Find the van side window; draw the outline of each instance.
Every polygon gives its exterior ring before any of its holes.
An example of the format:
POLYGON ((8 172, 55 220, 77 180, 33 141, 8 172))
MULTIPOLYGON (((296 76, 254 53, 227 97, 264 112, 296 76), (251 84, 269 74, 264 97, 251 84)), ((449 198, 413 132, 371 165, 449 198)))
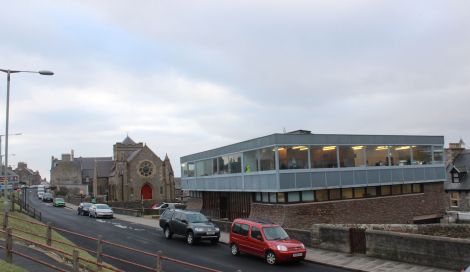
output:
POLYGON ((245 224, 234 223, 232 230, 233 233, 240 234, 240 235, 247 236, 248 234, 249 226, 245 224))
POLYGON ((261 240, 261 233, 259 228, 253 226, 251 230, 251 237, 255 239, 261 240))

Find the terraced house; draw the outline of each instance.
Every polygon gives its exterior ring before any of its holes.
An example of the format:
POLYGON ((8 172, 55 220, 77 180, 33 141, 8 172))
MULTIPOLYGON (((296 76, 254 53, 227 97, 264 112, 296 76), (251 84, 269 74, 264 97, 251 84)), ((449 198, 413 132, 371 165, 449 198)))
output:
POLYGON ((191 197, 189 207, 196 207, 209 216, 231 219, 242 217, 267 218, 288 227, 299 228, 307 228, 314 223, 396 223, 431 222, 438 221, 444 214, 444 192, 443 185, 446 178, 443 149, 444 141, 443 136, 364 135, 313 134, 309 131, 300 130, 282 134, 274 134, 186 156, 181 158, 182 176, 182 189, 188 191, 191 197))

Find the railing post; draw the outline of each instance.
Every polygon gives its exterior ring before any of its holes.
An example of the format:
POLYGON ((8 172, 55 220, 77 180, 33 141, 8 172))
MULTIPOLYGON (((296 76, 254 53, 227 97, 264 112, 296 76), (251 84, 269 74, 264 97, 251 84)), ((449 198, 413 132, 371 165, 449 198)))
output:
POLYGON ((12 238, 11 231, 12 231, 11 227, 9 227, 6 229, 5 236, 5 256, 6 262, 11 263, 12 263, 12 238))
POLYGON ((73 270, 71 271, 75 272, 79 272, 79 251, 77 250, 73 250, 73 270))
POLYGON ((33 218, 36 218, 36 211, 34 207, 33 210, 33 218))
POLYGON ((46 242, 48 246, 51 246, 52 244, 52 225, 49 221, 47 225, 46 242))
POLYGON ((42 212, 39 212, 39 221, 42 222, 42 212))
POLYGON ((162 271, 161 256, 162 251, 160 249, 158 252, 157 250, 156 265, 156 272, 160 272, 162 271))
POLYGON ((14 194, 12 191, 10 199, 11 202, 10 209, 11 212, 14 212, 14 205, 15 207, 14 203, 15 205, 14 198, 14 194))
POLYGON ((8 212, 6 212, 4 213, 3 224, 3 230, 6 230, 8 226, 8 212))
POLYGON ((101 256, 102 252, 102 235, 98 235, 97 240, 97 252, 96 250, 97 257, 96 255, 97 263, 97 270, 100 271, 101 271, 102 267, 101 268, 102 258, 101 256))

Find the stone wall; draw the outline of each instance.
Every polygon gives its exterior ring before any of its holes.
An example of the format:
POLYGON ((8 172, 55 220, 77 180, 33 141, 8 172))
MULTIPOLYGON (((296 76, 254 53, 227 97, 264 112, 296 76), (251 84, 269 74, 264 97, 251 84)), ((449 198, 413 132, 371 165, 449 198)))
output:
POLYGON ((276 204, 252 203, 250 217, 255 218, 266 218, 287 228, 308 229, 314 224, 348 224, 352 223, 357 224, 405 224, 413 223, 413 218, 420 216, 432 215, 443 216, 444 212, 443 193, 443 182, 424 184, 424 192, 422 193, 392 196, 382 197, 323 202, 291 204, 288 205, 276 204))
POLYGON ((413 234, 397 233, 369 230, 366 233, 366 255, 375 257, 425 265, 457 270, 468 266, 470 259, 470 240, 441 237, 428 236, 413 234))

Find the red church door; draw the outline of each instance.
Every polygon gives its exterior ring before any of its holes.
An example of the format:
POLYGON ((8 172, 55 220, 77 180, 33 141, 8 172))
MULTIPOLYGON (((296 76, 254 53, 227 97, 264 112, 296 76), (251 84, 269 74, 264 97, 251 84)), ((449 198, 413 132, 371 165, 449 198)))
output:
POLYGON ((152 188, 147 184, 146 184, 142 187, 141 191, 141 195, 144 200, 148 199, 152 199, 152 188))

